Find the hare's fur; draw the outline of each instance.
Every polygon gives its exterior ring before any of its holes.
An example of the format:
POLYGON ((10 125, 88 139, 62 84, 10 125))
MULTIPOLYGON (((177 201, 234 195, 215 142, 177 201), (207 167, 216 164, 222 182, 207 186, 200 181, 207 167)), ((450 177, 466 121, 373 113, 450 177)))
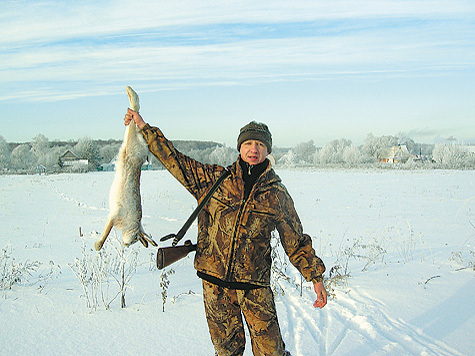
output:
MULTIPOLYGON (((150 242, 153 246, 158 246, 145 232, 141 223, 142 214, 140 190, 140 182, 141 168, 147 157, 148 153, 148 148, 144 139, 140 131, 133 120, 126 128, 123 142, 118 155, 115 170, 115 174, 109 195, 109 208, 110 210, 107 223, 100 237, 95 243, 95 249, 100 250, 112 229, 114 227, 122 231, 122 240, 124 245, 128 246, 140 240, 146 248, 150 242)), ((128 85, 127 92, 132 110, 139 111, 139 102, 138 95, 128 85)))

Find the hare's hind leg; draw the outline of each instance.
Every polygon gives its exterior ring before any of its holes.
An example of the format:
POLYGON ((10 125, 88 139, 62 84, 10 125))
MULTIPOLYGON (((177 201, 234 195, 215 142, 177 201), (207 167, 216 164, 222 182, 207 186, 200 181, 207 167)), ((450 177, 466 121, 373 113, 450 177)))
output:
POLYGON ((112 219, 108 219, 108 221, 99 239, 95 242, 94 246, 96 251, 99 251, 102 247, 111 231, 113 226, 113 222, 112 219))

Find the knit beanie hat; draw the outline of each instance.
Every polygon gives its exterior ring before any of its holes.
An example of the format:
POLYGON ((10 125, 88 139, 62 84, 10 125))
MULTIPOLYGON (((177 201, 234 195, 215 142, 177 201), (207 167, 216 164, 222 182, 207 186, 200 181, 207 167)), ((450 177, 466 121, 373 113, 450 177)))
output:
POLYGON ((240 129, 240 133, 238 137, 237 144, 237 148, 239 152, 241 145, 244 141, 251 140, 257 140, 262 142, 266 145, 268 153, 271 153, 272 149, 272 136, 266 124, 257 122, 254 120, 240 129))

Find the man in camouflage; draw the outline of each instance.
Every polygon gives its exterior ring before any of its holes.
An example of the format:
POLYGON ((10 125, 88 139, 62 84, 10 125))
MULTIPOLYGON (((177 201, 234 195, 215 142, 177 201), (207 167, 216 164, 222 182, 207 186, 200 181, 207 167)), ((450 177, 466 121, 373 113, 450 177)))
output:
POLYGON ((250 331, 253 354, 265 356, 273 355, 280 356, 287 355, 279 327, 273 295, 270 286, 271 262, 271 233, 276 229, 290 262, 296 267, 307 281, 312 281, 317 297, 313 307, 322 308, 327 304, 327 296, 322 280, 325 267, 321 259, 316 256, 309 236, 304 233, 292 200, 281 180, 272 168, 267 156, 272 151, 272 138, 267 126, 261 123, 252 122, 242 128, 239 134, 237 148, 240 154, 236 162, 227 168, 218 165, 203 164, 178 152, 158 128, 146 124, 138 113, 128 108, 124 121, 127 126, 133 119, 141 130, 150 150, 176 179, 199 201, 226 169, 231 173, 223 182, 198 217, 198 229, 197 248, 194 265, 198 275, 202 280, 205 309, 210 333, 217 355, 221 356, 242 355, 245 347, 245 337, 242 315, 250 331))

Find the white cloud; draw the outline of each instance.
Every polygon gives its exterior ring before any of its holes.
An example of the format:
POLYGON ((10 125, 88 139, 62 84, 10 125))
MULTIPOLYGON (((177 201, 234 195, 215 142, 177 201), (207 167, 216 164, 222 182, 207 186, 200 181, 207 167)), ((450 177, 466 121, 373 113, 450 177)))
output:
POLYGON ((282 1, 273 1, 271 5, 266 1, 218 1, 143 1, 139 3, 132 3, 128 1, 98 1, 94 3, 54 1, 11 1, 2 3, 2 14, 0 18, 4 31, 11 36, 1 36, 1 43, 8 43, 38 41, 57 41, 86 36, 103 36, 118 33, 144 31, 148 29, 172 27, 196 26, 235 23, 267 23, 298 22, 328 20, 355 19, 368 21, 388 18, 419 19, 444 19, 453 17, 470 19, 475 10, 473 4, 469 1, 387 1, 351 1, 347 0, 319 2, 313 0, 296 2, 282 1))
POLYGON ((35 100, 81 96, 99 92, 108 93, 118 81, 140 80, 159 89, 229 83, 242 84, 270 81, 314 80, 344 75, 373 76, 378 75, 425 75, 442 70, 472 69, 475 58, 474 30, 467 26, 474 14, 474 5, 467 1, 351 1, 341 0, 328 2, 302 1, 297 4, 285 1, 268 2, 260 1, 227 2, 203 1, 146 1, 139 4, 126 1, 73 2, 51 1, 34 2, 12 1, 4 3, 0 17, 3 29, 0 35, 0 83, 9 87, 9 93, 0 100, 27 99, 30 92, 35 100), (55 94, 60 81, 63 95, 55 94))

